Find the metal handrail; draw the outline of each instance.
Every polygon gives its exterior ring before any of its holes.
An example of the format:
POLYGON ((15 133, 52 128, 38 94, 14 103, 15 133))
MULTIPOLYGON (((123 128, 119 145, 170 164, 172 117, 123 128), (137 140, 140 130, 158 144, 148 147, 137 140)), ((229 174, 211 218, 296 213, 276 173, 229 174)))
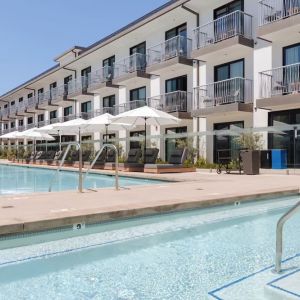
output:
POLYGON ((115 188, 118 192, 119 188, 119 179, 118 170, 119 166, 118 155, 118 150, 116 146, 112 144, 104 144, 101 149, 97 152, 95 157, 91 164, 87 170, 83 178, 83 183, 84 183, 86 178, 90 171, 94 166, 99 157, 104 150, 104 149, 108 148, 112 148, 115 152, 115 188))
POLYGON ((68 145, 66 150, 58 167, 55 174, 50 182, 50 183, 49 187, 48 192, 51 192, 52 191, 52 187, 54 183, 57 179, 59 173, 64 163, 68 153, 69 153, 69 152, 71 148, 71 146, 75 145, 79 148, 80 148, 80 144, 78 143, 73 144, 73 143, 68 145))
POLYGON ((282 272, 281 271, 282 258, 283 246, 283 228, 284 224, 300 210, 300 202, 299 202, 294 206, 280 218, 277 224, 276 233, 276 252, 275 271, 278 273, 282 272))

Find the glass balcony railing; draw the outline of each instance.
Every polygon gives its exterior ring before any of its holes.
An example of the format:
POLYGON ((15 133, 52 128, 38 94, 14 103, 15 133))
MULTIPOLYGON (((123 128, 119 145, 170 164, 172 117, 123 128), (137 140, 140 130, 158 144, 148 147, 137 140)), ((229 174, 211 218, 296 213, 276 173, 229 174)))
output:
POLYGON ((192 93, 184 91, 174 91, 176 92, 172 92, 160 95, 154 97, 148 98, 147 105, 154 108, 161 110, 168 113, 175 112, 189 112, 191 111, 192 103, 192 93))
POLYGON ((252 16, 241 11, 236 11, 225 16, 219 18, 215 20, 197 28, 194 31, 194 38, 193 42, 194 46, 194 49, 199 49, 222 41, 235 36, 244 36, 245 38, 252 39, 252 16))
POLYGON ((176 36, 176 37, 169 39, 162 43, 148 49, 148 66, 160 63, 176 57, 181 57, 190 58, 191 56, 192 44, 192 40, 183 36, 176 36))
POLYGON ((135 109, 141 107, 145 106, 147 104, 146 100, 135 100, 131 101, 117 105, 114 106, 115 112, 116 115, 121 113, 135 109))
POLYGON ((145 71, 147 63, 146 54, 136 53, 132 55, 119 61, 114 64, 114 77, 117 78, 127 74, 132 73, 138 71, 145 71))
POLYGON ((278 21, 279 20, 295 15, 300 13, 300 0, 262 0, 260 1, 259 2, 259 26, 261 26, 278 21))
POLYGON ((234 103, 253 103, 252 92, 252 81, 244 78, 238 77, 230 79, 209 84, 195 88, 194 93, 194 102, 193 106, 194 110, 213 107, 223 105, 234 103))
POLYGON ((269 98, 275 96, 281 95, 298 94, 300 93, 300 63, 296 63, 266 71, 260 73, 260 98, 269 98))
POLYGON ((106 66, 88 75, 88 85, 91 89, 95 88, 103 83, 107 82, 111 82, 113 78, 113 68, 109 66, 106 66))

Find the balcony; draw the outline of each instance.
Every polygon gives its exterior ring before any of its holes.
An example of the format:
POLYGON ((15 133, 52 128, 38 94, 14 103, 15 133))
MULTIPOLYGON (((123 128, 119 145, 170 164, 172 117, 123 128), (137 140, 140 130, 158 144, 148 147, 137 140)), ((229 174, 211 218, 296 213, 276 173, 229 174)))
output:
POLYGON ((162 43, 148 49, 148 54, 147 73, 151 73, 155 72, 156 73, 161 70, 179 64, 187 65, 188 66, 192 66, 193 63, 191 58, 192 44, 192 40, 183 36, 177 36, 162 43))
POLYGON ((128 111, 147 105, 146 100, 134 100, 129 102, 128 102, 117 105, 114 106, 115 111, 115 115, 128 111))
POLYGON ((184 91, 177 91, 169 93, 168 93, 148 98, 147 104, 151 107, 161 110, 168 113, 172 113, 176 114, 177 117, 182 118, 190 118, 190 114, 192 107, 192 93, 184 91))
POLYGON ((89 81, 89 76, 82 76, 77 79, 75 79, 69 82, 65 87, 65 93, 67 93, 67 98, 64 100, 76 100, 81 101, 81 100, 85 101, 91 98, 94 94, 89 92, 88 93, 89 81))
POLYGON ((36 112, 37 108, 37 98, 35 97, 30 97, 32 98, 28 98, 26 101, 25 108, 26 106, 26 113, 30 113, 32 114, 36 112))
POLYGON ((3 121, 7 120, 8 122, 9 118, 9 108, 3 108, 1 111, 1 120, 3 121))
POLYGON ((300 63, 284 66, 270 70, 266 71, 260 73, 260 99, 257 100, 257 107, 261 108, 265 108, 275 110, 287 109, 300 108, 300 63))
POLYGON ((9 113, 9 118, 16 118, 17 111, 17 107, 16 104, 12 106, 10 106, 9 113))
POLYGON ((296 34, 298 38, 299 31, 300 15, 300 0, 260 0, 259 3, 259 27, 257 35, 264 38, 274 41, 278 40, 281 41, 284 34, 288 34, 289 37, 292 34, 296 34), (277 33, 281 30, 280 34, 277 33))
POLYGON ((93 93, 98 92, 102 89, 106 87, 119 88, 119 86, 117 85, 113 85, 112 82, 114 76, 113 72, 113 68, 109 66, 106 66, 94 72, 89 74, 88 79, 89 84, 88 85, 88 92, 93 93))
POLYGON ((135 78, 144 78, 149 79, 150 75, 146 73, 146 67, 147 63, 146 54, 136 53, 132 55, 115 63, 114 66, 114 72, 113 70, 114 76, 113 83, 116 84, 124 83, 128 80, 135 78))
POLYGON ((16 116, 22 117, 25 116, 26 107, 24 101, 20 102, 19 101, 17 108, 16 116))
POLYGON ((45 121, 39 121, 37 124, 37 126, 38 128, 43 127, 50 124, 50 123, 51 122, 47 121, 43 120, 45 121))
POLYGON ((194 95, 193 116, 201 117, 202 116, 207 116, 213 114, 219 114, 240 112, 244 112, 248 113, 253 111, 252 82, 253 81, 238 77, 230 79, 209 84, 195 88, 194 95))
POLYGON ((199 27, 194 30, 193 48, 192 57, 195 58, 208 59, 210 55, 216 55, 212 52, 224 51, 227 48, 231 47, 231 51, 239 52, 248 48, 253 48, 254 44, 252 30, 252 16, 241 11, 236 11, 227 15, 226 15, 199 27))
POLYGON ((29 123, 31 124, 27 124, 26 129, 28 129, 26 130, 31 129, 36 127, 36 124, 34 123, 29 123))
POLYGON ((55 118, 51 118, 49 121, 50 124, 53 124, 62 122, 62 118, 57 118, 59 117, 55 118))

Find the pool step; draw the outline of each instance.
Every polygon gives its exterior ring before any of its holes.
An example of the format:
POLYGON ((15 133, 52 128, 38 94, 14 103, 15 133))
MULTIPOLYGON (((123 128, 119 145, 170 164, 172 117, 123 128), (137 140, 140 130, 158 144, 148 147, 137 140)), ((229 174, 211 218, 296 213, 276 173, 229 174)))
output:
POLYGON ((270 299, 275 300, 295 300, 300 299, 300 269, 295 269, 297 270, 292 270, 289 272, 283 273, 281 277, 278 278, 267 284, 265 288, 266 295, 268 295, 270 299))
POLYGON ((252 299, 261 300, 300 300, 300 253, 298 255, 291 257, 282 264, 283 269, 287 270, 281 274, 277 274, 273 272, 274 266, 269 266, 234 281, 230 282, 215 290, 210 292, 211 299, 226 300, 254 300, 252 299))

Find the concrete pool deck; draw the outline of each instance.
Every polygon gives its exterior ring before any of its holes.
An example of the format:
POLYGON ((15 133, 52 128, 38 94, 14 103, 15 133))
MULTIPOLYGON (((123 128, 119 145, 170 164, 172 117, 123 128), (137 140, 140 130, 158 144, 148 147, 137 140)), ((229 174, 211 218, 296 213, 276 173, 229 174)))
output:
MULTIPOLYGON (((146 215, 226 204, 236 201, 247 201, 255 199, 299 194, 300 179, 299 175, 284 175, 284 173, 264 173, 258 176, 252 176, 229 174, 218 175, 214 172, 204 171, 199 171, 194 173, 157 175, 120 173, 120 175, 174 181, 172 182, 162 182, 156 185, 142 186, 136 186, 118 191, 111 189, 103 189, 96 191, 87 191, 81 194, 75 191, 30 194, 26 195, 0 196, 0 235, 10 234, 50 229, 59 227, 70 226, 77 223, 94 223, 146 215)), ((98 171, 94 173, 114 174, 114 172, 106 172, 98 171)))

